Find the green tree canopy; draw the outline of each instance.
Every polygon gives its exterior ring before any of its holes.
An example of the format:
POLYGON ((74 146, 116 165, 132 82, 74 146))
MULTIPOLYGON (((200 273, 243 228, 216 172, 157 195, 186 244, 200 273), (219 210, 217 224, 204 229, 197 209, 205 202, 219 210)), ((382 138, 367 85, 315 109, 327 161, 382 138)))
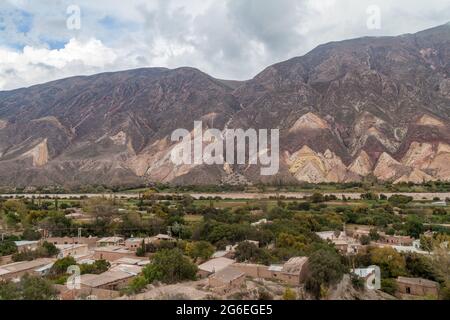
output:
POLYGON ((169 250, 162 250, 156 253, 153 258, 152 263, 146 266, 143 271, 143 274, 149 284, 155 281, 160 281, 164 283, 175 283, 187 280, 195 280, 198 267, 193 263, 184 255, 180 249, 173 249, 169 250))

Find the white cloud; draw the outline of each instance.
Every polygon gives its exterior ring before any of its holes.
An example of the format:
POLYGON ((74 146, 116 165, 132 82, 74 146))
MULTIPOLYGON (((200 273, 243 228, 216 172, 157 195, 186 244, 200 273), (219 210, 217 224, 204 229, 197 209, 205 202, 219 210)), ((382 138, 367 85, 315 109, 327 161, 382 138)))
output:
POLYGON ((322 43, 364 36, 396 35, 409 32, 415 32, 448 22, 450 14, 450 0, 279 0, 98 0, 94 1, 86 0, 9 0, 0 3, 0 88, 7 89, 30 85, 68 76, 139 67, 170 67, 189 66, 196 67, 216 77, 232 79, 249 79, 269 65, 307 52, 322 43), (82 29, 77 31, 66 29, 66 7, 73 4, 79 5, 82 12, 82 29), (368 30, 366 26, 367 15, 366 10, 369 5, 378 5, 381 10, 381 30, 368 30), (19 32, 11 15, 16 10, 26 11, 33 16, 30 31, 19 32), (61 49, 50 49, 56 47, 51 43, 63 44, 61 49))
POLYGON ((83 42, 76 39, 71 39, 64 48, 52 50, 45 48, 37 48, 29 46, 25 46, 22 52, 17 52, 4 48, 0 48, 0 71, 1 77, 0 88, 5 89, 12 88, 23 83, 32 83, 43 82, 56 79, 62 76, 67 76, 71 75, 75 72, 80 74, 96 72, 103 70, 104 68, 113 66, 118 56, 113 49, 106 47, 100 40, 94 39, 83 42))

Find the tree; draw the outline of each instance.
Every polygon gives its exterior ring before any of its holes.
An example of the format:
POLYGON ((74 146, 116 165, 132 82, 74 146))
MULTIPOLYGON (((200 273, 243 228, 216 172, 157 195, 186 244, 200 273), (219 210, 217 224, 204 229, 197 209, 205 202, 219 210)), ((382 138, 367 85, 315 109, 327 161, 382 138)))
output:
POLYGON ((421 235, 420 238, 420 245, 421 249, 425 250, 429 252, 433 251, 434 246, 434 242, 432 237, 428 237, 424 235, 421 235))
POLYGON ((432 263, 432 259, 428 256, 414 253, 409 253, 405 255, 406 268, 410 276, 415 277, 428 279, 434 281, 440 281, 441 279, 439 275, 434 268, 432 263))
POLYGON ((46 250, 47 254, 48 257, 52 257, 57 255, 59 253, 59 249, 52 243, 46 241, 42 244, 42 248, 46 250))
POLYGON ((192 258, 197 261, 199 259, 203 260, 203 261, 207 260, 214 254, 215 248, 209 242, 205 241, 200 241, 192 244, 189 249, 188 255, 192 258))
POLYGON ((19 300, 21 296, 20 290, 16 284, 8 280, 9 281, 0 281, 0 300, 19 300))
POLYGON ((360 237, 360 241, 362 245, 369 245, 371 241, 371 237, 367 235, 363 235, 360 237))
POLYGON ((393 278, 406 274, 406 269, 405 260, 401 254, 394 249, 390 247, 384 247, 382 248, 375 248, 370 251, 370 256, 372 264, 379 266, 382 272, 383 278, 393 278))
POLYGON ((74 258, 70 256, 63 258, 56 261, 53 265, 50 270, 50 274, 53 276, 59 276, 67 273, 68 268, 71 266, 77 265, 77 264, 74 258))
POLYGON ((296 295, 295 291, 294 291, 291 289, 290 288, 286 288, 283 295, 283 300, 295 300, 297 299, 297 295, 296 295))
POLYGON ((156 253, 153 258, 152 263, 146 266, 143 271, 143 274, 149 284, 155 281, 161 281, 168 284, 180 282, 186 280, 195 280, 198 267, 184 256, 181 250, 177 249, 173 249, 169 250, 165 249, 156 253))
POLYGON ((369 192, 367 193, 361 194, 360 198, 362 199, 360 200, 373 200, 378 201, 379 199, 379 195, 375 193, 371 192, 369 192))
POLYGON ((268 251, 264 249, 258 247, 253 243, 245 241, 238 244, 236 248, 235 255, 235 259, 239 262, 247 262, 267 264, 271 262, 272 258, 268 251))
POLYGON ((371 229, 369 233, 369 236, 372 241, 376 241, 380 239, 380 235, 379 235, 377 230, 375 229, 371 229))
POLYGON ((108 261, 104 260, 97 260, 92 264, 81 264, 80 267, 80 273, 83 274, 100 274, 105 272, 109 270, 110 264, 108 261))
POLYGON ((14 241, 9 240, 5 240, 0 242, 0 256, 4 256, 13 254, 17 252, 17 247, 14 241))
POLYGON ((388 278, 385 278, 381 279, 381 290, 391 295, 393 295, 396 293, 397 289, 397 283, 395 279, 388 278))
POLYGON ((422 223, 416 219, 409 219, 405 226, 407 234, 412 237, 416 239, 419 239, 421 234, 425 231, 425 229, 422 223))
POLYGON ((308 276, 305 285, 306 289, 318 299, 320 298, 323 293, 324 289, 340 281, 346 271, 346 268, 343 264, 338 253, 329 249, 319 249, 310 255, 308 271, 308 276))
POLYGON ((40 277, 30 276, 27 274, 21 278, 20 285, 19 284, 23 301, 24 300, 52 300, 56 298, 57 293, 50 282, 40 277))
POLYGON ((140 257, 144 257, 147 251, 147 246, 145 242, 145 240, 142 240, 141 244, 139 248, 137 248, 136 252, 136 256, 140 257))
POLYGON ((140 293, 148 284, 148 283, 147 279, 143 276, 139 276, 134 278, 126 290, 126 293, 130 295, 140 293))
POLYGON ((10 281, 6 281, 0 282, 0 300, 51 300, 55 299, 57 293, 50 282, 40 277, 32 276, 25 274, 21 279, 19 283, 14 283, 10 281))
POLYGON ((98 197, 93 198, 89 198, 84 204, 84 211, 91 215, 97 219, 107 219, 112 217, 117 211, 114 205, 114 201, 110 199, 98 197))
POLYGON ((413 201, 413 197, 409 196, 401 195, 392 195, 388 200, 392 205, 397 206, 404 205, 409 203, 413 201))
POLYGON ((320 193, 314 193, 310 198, 311 202, 314 203, 321 203, 325 201, 325 200, 324 196, 320 193))
POLYGON ((28 228, 26 229, 25 229, 22 235, 22 236, 24 240, 33 241, 39 240, 41 239, 41 235, 38 231, 34 231, 33 229, 28 228))

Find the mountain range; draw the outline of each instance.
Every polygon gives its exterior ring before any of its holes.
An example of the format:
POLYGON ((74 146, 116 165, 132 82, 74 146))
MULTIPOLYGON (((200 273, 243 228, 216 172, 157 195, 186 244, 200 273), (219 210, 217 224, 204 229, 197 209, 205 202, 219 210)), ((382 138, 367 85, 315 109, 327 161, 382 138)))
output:
POLYGON ((368 37, 325 44, 302 56, 270 66, 250 81, 233 81, 216 79, 194 68, 149 68, 68 78, 27 88, 0 92, 0 186, 43 186, 50 185, 73 186, 86 184, 129 185, 147 182, 160 182, 180 184, 245 184, 280 181, 287 183, 304 182, 345 182, 360 181, 369 175, 383 181, 419 183, 436 180, 450 180, 450 23, 425 31, 393 37, 368 37), (260 176, 258 165, 173 165, 169 154, 175 145, 170 139, 171 132, 179 128, 193 129, 194 121, 200 120, 209 128, 280 129, 280 170, 277 176, 260 176))

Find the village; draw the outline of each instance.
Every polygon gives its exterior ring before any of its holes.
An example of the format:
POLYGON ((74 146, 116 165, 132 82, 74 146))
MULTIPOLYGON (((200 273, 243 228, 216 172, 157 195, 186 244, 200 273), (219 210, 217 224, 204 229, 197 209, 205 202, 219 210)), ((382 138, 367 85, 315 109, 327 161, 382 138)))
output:
MULTIPOLYGON (((170 198, 151 194, 134 201, 129 207, 131 200, 91 199, 73 199, 67 202, 47 201, 45 211, 62 211, 59 217, 74 226, 61 233, 61 225, 51 226, 47 223, 36 223, 35 240, 24 239, 29 230, 15 233, 23 235, 17 240, 2 240, 1 245, 8 243, 15 249, 0 257, 0 284, 18 284, 28 277, 41 278, 51 284, 52 299, 71 300, 89 299, 94 300, 153 300, 164 299, 197 300, 219 299, 276 300, 343 299, 440 299, 445 295, 449 269, 428 274, 409 266, 421 264, 433 265, 435 261, 449 263, 448 236, 442 228, 426 228, 423 223, 416 237, 414 232, 393 232, 393 227, 403 228, 402 224, 386 223, 386 227, 355 223, 354 219, 336 218, 346 210, 349 216, 359 212, 361 216, 368 215, 368 203, 377 208, 384 200, 367 200, 368 195, 361 195, 361 200, 348 202, 316 195, 299 202, 286 199, 273 199, 265 203, 238 202, 207 199, 195 201, 185 194, 170 198), (159 226, 159 233, 141 220, 134 224, 136 235, 128 229, 124 229, 128 236, 120 233, 120 228, 106 237, 97 236, 89 224, 124 224, 131 216, 137 219, 151 212, 150 217, 161 222, 175 217, 172 222, 159 226), (235 222, 247 225, 245 230, 222 230, 228 228, 222 223, 215 230, 213 224, 225 217, 235 226, 235 222), (329 283, 317 276, 319 272, 329 273, 329 283), (371 288, 377 280, 382 281, 383 287, 371 288), (377 275, 374 265, 382 268, 382 273, 377 275), (295 233, 291 224, 301 223, 295 233), (304 230, 305 224, 311 229, 320 231, 304 230), (312 221, 313 215, 321 220, 312 221)), ((5 200, 1 203, 4 211, 25 210, 16 216, 28 216, 36 213, 16 204, 20 201, 33 208, 43 207, 43 202, 31 204, 30 200, 5 200)), ((446 208, 446 201, 427 202, 427 206, 442 215, 446 208)), ((402 214, 394 211, 408 210, 405 204, 395 204, 391 214, 397 221, 402 214)), ((21 221, 16 230, 24 227, 21 221)))

